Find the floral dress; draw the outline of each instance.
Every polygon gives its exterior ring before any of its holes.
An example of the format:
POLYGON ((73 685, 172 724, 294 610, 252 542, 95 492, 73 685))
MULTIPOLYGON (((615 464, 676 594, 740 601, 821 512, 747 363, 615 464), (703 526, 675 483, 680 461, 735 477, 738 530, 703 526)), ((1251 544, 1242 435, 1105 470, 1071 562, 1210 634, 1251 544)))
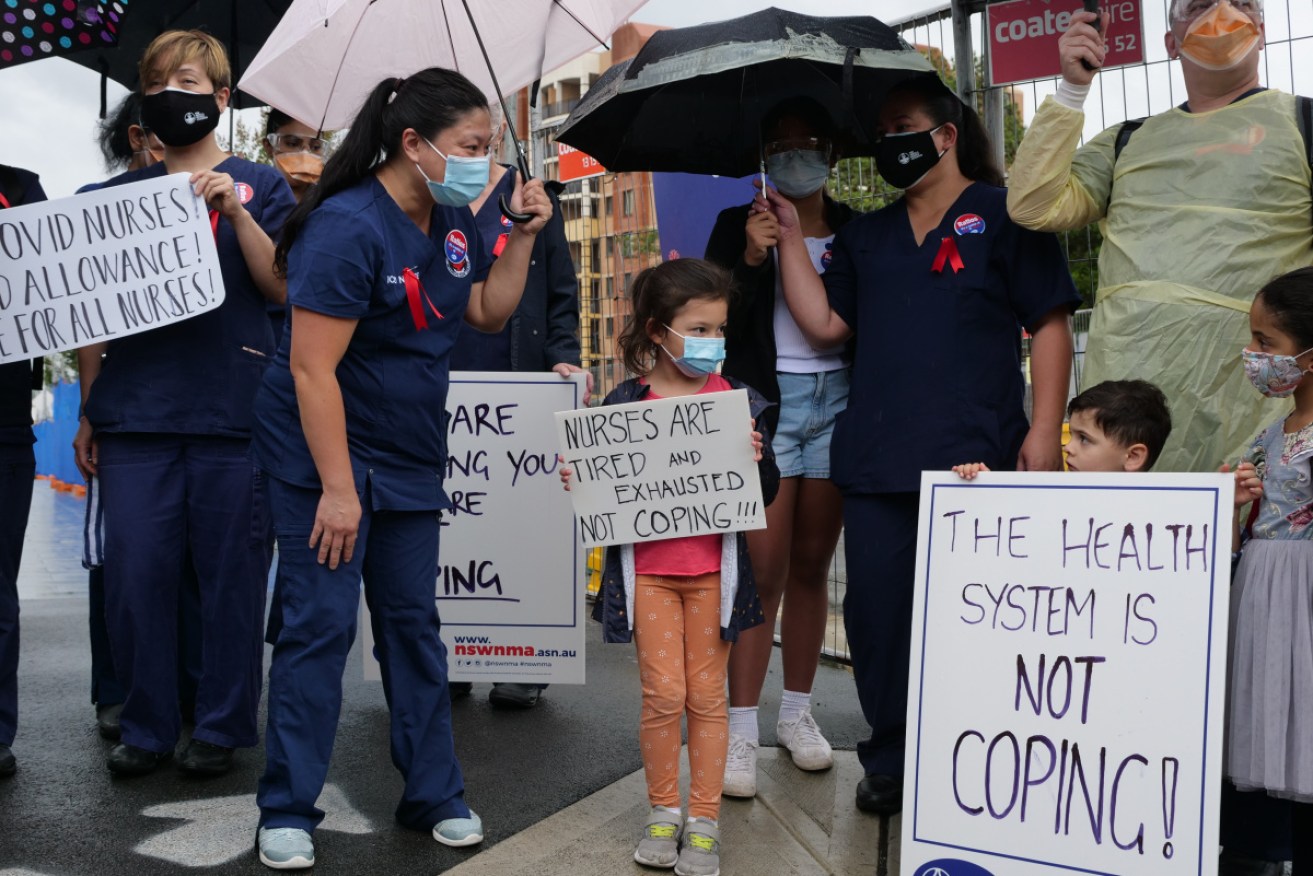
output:
POLYGON ((1309 463, 1313 458, 1313 424, 1286 435, 1282 418, 1263 431, 1246 454, 1262 479, 1264 492, 1236 573, 1231 596, 1231 630, 1226 773, 1241 790, 1265 790, 1275 796, 1313 803, 1313 525, 1313 480, 1309 463))

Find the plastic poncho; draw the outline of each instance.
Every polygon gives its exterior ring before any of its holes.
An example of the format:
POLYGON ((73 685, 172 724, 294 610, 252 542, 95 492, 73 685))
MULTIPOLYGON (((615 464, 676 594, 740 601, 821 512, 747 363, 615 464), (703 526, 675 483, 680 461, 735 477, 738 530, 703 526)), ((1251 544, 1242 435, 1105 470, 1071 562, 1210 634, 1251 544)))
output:
POLYGON ((1206 114, 1174 109, 1148 118, 1132 135, 1113 165, 1118 126, 1110 127, 1077 151, 1085 115, 1046 98, 1021 144, 1011 171, 1008 205, 1013 220, 1028 228, 1051 231, 1074 229, 1099 219, 1104 242, 1099 258, 1099 284, 1084 364, 1082 389, 1108 379, 1144 378, 1158 385, 1167 396, 1173 417, 1172 435, 1155 469, 1161 471, 1215 470, 1224 460, 1233 464, 1257 432, 1289 409, 1289 401, 1266 400, 1246 381, 1239 354, 1250 338, 1247 313, 1256 292, 1273 277, 1313 263, 1313 200, 1310 195, 1310 169, 1291 94, 1268 89, 1206 114))

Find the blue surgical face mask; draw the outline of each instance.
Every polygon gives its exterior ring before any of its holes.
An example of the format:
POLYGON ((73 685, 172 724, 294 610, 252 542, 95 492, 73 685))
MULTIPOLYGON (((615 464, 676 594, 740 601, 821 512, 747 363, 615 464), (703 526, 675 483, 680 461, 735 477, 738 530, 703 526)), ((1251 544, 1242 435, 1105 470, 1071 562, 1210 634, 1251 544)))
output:
POLYGON ((766 167, 770 178, 779 192, 788 198, 801 199, 813 194, 824 186, 829 176, 829 164, 828 155, 825 151, 794 149, 769 155, 766 159, 766 167))
POLYGON ((685 337, 666 324, 668 331, 684 339, 684 351, 682 356, 675 358, 662 344, 662 349, 670 356, 675 367, 684 375, 691 378, 715 373, 725 358, 725 338, 685 337))
POLYGON ((433 200, 440 205, 455 207, 467 206, 475 200, 487 185, 489 180, 490 160, 486 155, 481 157, 448 156, 441 152, 431 142, 424 140, 433 151, 443 157, 446 163, 443 182, 436 182, 428 178, 420 166, 415 165, 426 181, 433 200))

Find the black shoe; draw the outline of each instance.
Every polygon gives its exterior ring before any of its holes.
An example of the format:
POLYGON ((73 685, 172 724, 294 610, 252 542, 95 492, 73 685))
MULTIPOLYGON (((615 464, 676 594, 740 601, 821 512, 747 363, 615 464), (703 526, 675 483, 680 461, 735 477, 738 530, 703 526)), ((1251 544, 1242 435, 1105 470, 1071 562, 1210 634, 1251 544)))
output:
POLYGON ((172 751, 154 752, 121 742, 111 748, 106 758, 106 765, 111 772, 123 776, 136 776, 148 774, 172 757, 172 751))
POLYGON ((9 745, 0 744, 0 777, 6 777, 11 776, 16 772, 17 766, 16 760, 9 745))
POLYGON ((887 775, 868 775, 859 782, 856 791, 856 805, 859 810, 882 815, 893 815, 901 812, 903 793, 903 777, 887 775))
POLYGON ((217 745, 193 738, 188 744, 178 762, 179 769, 184 772, 202 776, 216 776, 226 774, 232 766, 233 749, 217 745))
POLYGON ((1223 852, 1219 860, 1218 876, 1282 876, 1284 868, 1282 863, 1247 858, 1231 855, 1223 852))
POLYGON ((509 683, 495 683, 489 694, 489 703, 496 707, 519 709, 528 709, 533 707, 539 702, 541 689, 539 685, 533 684, 509 683))
POLYGON ((104 739, 117 742, 121 736, 120 716, 124 705, 120 704, 96 705, 96 716, 97 726, 100 736, 104 739))
POLYGON ((449 690, 449 700, 455 700, 471 696, 473 686, 472 682, 449 682, 448 686, 449 690))

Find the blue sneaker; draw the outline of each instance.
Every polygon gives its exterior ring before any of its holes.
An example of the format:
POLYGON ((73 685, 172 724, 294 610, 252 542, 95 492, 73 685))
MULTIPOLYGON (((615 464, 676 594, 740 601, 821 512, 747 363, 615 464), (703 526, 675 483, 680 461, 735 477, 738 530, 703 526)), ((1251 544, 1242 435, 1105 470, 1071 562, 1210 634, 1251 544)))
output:
POLYGON ((258 832, 259 860, 266 866, 275 869, 304 869, 314 866, 314 849, 311 835, 305 830, 294 828, 260 828, 258 832))
POLYGON ((463 847, 480 843, 484 839, 481 818, 471 810, 469 818, 453 818, 444 820, 435 825, 433 829, 433 835, 435 840, 445 845, 455 847, 463 847))

